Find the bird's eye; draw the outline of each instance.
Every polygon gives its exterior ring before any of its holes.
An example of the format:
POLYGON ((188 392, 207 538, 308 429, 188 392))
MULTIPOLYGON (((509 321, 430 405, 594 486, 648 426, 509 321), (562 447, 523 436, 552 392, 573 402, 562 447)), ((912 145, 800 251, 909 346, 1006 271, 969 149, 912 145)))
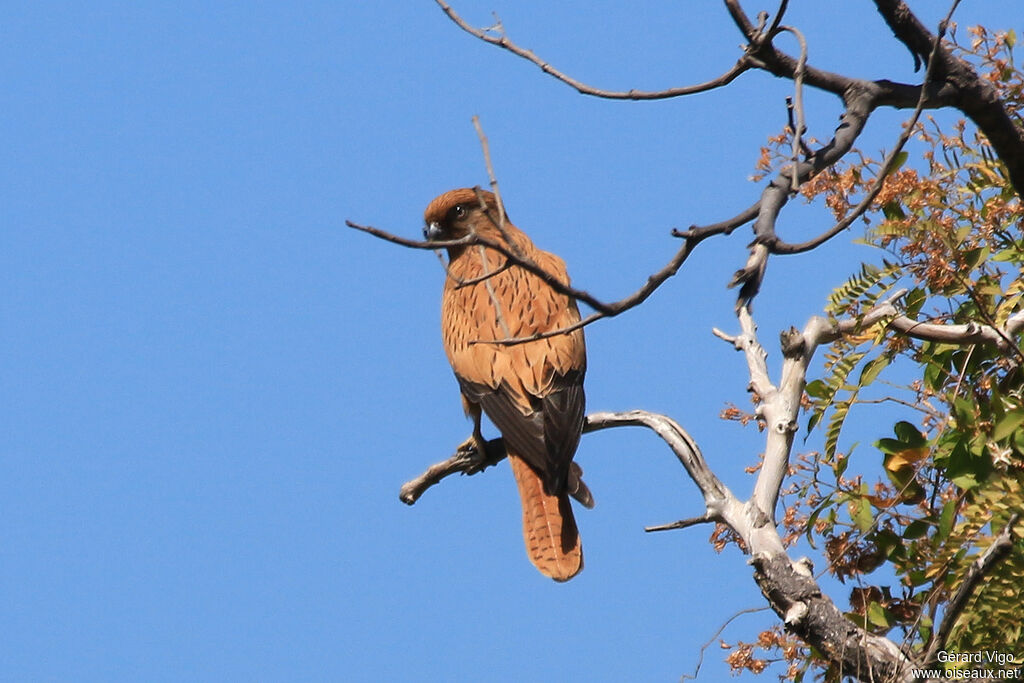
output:
POLYGON ((453 209, 452 214, 456 219, 464 218, 467 212, 465 206, 461 204, 457 204, 453 209))

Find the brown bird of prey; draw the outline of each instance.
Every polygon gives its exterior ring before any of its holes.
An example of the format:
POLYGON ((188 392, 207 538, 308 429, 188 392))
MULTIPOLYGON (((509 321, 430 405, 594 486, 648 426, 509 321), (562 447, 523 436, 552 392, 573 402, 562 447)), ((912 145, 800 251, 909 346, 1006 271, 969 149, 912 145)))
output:
MULTIPOLYGON (((514 345, 487 343, 560 330, 581 320, 575 301, 496 250, 477 243, 448 247, 447 275, 442 296, 442 336, 446 353, 460 386, 464 409, 474 422, 473 435, 462 447, 473 445, 483 454, 486 443, 480 431, 481 409, 500 431, 521 497, 524 535, 528 556, 540 572, 558 581, 566 581, 581 571, 583 564, 582 547, 569 500, 571 494, 587 507, 594 505, 573 460, 584 422, 584 378, 586 363, 583 329, 514 345)), ((424 234, 429 241, 453 240, 472 234, 501 245, 521 259, 531 262, 568 285, 566 266, 560 258, 539 248, 502 215, 493 193, 468 188, 449 191, 433 200, 426 209, 424 234)))

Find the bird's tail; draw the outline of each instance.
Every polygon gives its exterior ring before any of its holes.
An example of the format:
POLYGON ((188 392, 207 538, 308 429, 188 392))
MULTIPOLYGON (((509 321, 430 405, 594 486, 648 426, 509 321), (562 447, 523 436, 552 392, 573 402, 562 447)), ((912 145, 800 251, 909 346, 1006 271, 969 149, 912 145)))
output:
POLYGON ((523 511, 523 531, 528 557, 541 573, 559 582, 568 581, 583 569, 582 546, 567 492, 556 496, 545 494, 540 476, 522 459, 510 453, 508 458, 517 482, 523 511))

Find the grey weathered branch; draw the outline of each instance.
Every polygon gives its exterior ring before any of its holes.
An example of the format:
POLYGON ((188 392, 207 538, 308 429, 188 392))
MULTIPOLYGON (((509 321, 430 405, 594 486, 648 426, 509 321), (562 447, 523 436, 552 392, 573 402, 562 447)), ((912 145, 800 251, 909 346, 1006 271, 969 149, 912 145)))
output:
POLYGON ((914 339, 959 345, 982 344, 991 344, 1002 350, 1011 349, 1015 344, 1015 339, 1024 329, 1024 311, 1012 314, 1003 326, 999 327, 972 321, 964 324, 947 324, 916 321, 900 313, 894 302, 903 296, 906 290, 899 290, 858 319, 847 319, 834 323, 820 317, 813 318, 809 326, 816 344, 830 343, 845 334, 855 334, 883 320, 889 328, 914 339))
POLYGON ((452 456, 427 468, 422 474, 402 485, 399 495, 400 500, 408 505, 413 505, 427 489, 441 482, 445 478, 455 473, 474 474, 500 462, 507 455, 502 440, 499 438, 486 442, 486 453, 480 453, 473 440, 469 439, 457 448, 452 456))
MULTIPOLYGON (((586 416, 583 434, 614 427, 641 426, 649 428, 665 441, 680 461, 705 498, 709 517, 719 521, 723 504, 740 505, 734 496, 710 469, 694 439, 675 421, 666 416, 641 410, 633 410, 622 412, 596 412, 586 416)), ((424 473, 404 484, 401 489, 400 498, 408 504, 412 504, 429 488, 453 473, 475 474, 507 457, 501 437, 486 442, 486 454, 479 453, 470 439, 462 444, 451 457, 429 467, 424 473)))
POLYGON ((808 562, 790 560, 783 546, 774 520, 779 494, 788 466, 809 363, 818 347, 844 334, 885 319, 895 296, 856 320, 833 322, 814 316, 801 331, 792 328, 781 335, 782 361, 781 377, 777 384, 771 381, 765 350, 758 340, 756 328, 748 307, 744 306, 737 311, 741 332, 737 336, 713 331, 744 354, 750 378, 750 390, 758 395, 757 416, 767 425, 764 458, 743 518, 725 520, 743 541, 751 554, 756 580, 767 600, 789 629, 842 667, 843 672, 866 681, 910 681, 910 661, 892 640, 869 633, 845 617, 815 581, 808 562))
POLYGON ((648 526, 644 528, 644 532, 651 532, 682 529, 701 524, 710 523, 716 521, 712 515, 706 513, 699 516, 684 519, 669 523, 658 525, 648 526))
POLYGON ((918 322, 904 316, 896 316, 889 322, 889 326, 911 337, 922 340, 963 345, 981 343, 994 345, 1003 350, 1008 349, 1014 344, 1013 340, 1024 328, 1024 312, 1019 312, 1010 316, 1003 328, 974 322, 963 324, 942 324, 918 322))

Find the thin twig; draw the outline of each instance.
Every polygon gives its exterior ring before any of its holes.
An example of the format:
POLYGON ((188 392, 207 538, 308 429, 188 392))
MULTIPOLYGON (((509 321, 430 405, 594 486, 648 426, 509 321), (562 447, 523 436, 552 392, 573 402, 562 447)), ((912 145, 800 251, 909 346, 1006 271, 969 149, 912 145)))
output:
POLYGON ((737 228, 753 220, 758 216, 761 202, 759 200, 746 210, 727 220, 705 226, 691 226, 686 230, 673 229, 672 236, 690 239, 703 239, 710 236, 720 234, 729 234, 737 228))
POLYGON ((489 272, 486 251, 484 245, 477 245, 481 261, 481 267, 485 273, 484 285, 494 308, 497 319, 502 330, 506 337, 510 337, 511 333, 510 329, 506 322, 499 302, 496 295, 492 284, 489 278, 493 274, 489 272))
POLYGON ((505 222, 506 214, 498 182, 493 168, 488 141, 480 123, 478 115, 474 115, 471 120, 479 138, 491 189, 494 195, 498 210, 497 222, 491 215, 487 205, 479 189, 475 187, 478 200, 482 209, 489 219, 496 227, 505 241, 516 254, 523 260, 528 260, 519 245, 512 240, 505 228, 505 222))
POLYGON ((470 343, 493 344, 511 346, 565 334, 590 324, 600 319, 614 317, 642 303, 662 284, 676 273, 696 246, 704 237, 687 239, 674 256, 663 268, 648 277, 644 285, 628 296, 618 301, 608 304, 604 304, 603 308, 575 323, 558 329, 523 337, 510 338, 499 340, 478 340, 470 343))
POLYGON ((506 246, 477 234, 471 234, 455 240, 441 241, 425 241, 406 239, 374 227, 359 224, 346 219, 347 226, 393 243, 411 248, 432 250, 440 248, 464 246, 479 244, 499 252, 516 265, 536 275, 559 293, 564 294, 584 303, 597 311, 617 314, 621 310, 615 310, 616 304, 606 304, 583 290, 578 289, 564 283, 555 275, 550 273, 531 261, 519 258, 506 246))
POLYGON ((696 85, 677 87, 656 91, 645 91, 633 89, 626 91, 615 91, 599 89, 576 80, 547 63, 530 50, 520 47, 508 38, 500 22, 492 28, 479 29, 470 25, 443 0, 435 0, 449 18, 463 30, 481 40, 506 50, 534 64, 547 74, 568 85, 581 94, 615 100, 659 100, 705 92, 728 84, 744 72, 754 67, 754 63, 744 54, 730 69, 716 78, 696 85))
POLYGON ((793 78, 794 84, 794 96, 793 105, 796 111, 796 125, 793 131, 792 152, 791 191, 795 196, 799 189, 799 176, 797 169, 800 162, 800 157, 802 137, 806 130, 803 100, 803 84, 808 54, 807 42, 801 31, 792 26, 781 26, 778 30, 792 33, 797 38, 800 48, 800 52, 793 78))
POLYGON ((700 524, 717 522, 717 520, 707 513, 696 517, 688 518, 665 524, 644 527, 644 532, 653 532, 680 529, 686 528, 700 524))
POLYGON ((827 241, 847 228, 868 209, 881 190, 887 177, 892 171, 897 157, 913 133, 928 98, 929 85, 937 61, 935 57, 941 47, 941 41, 952 15, 961 0, 954 0, 946 17, 940 24, 920 89, 920 95, 912 115, 906 124, 894 147, 886 156, 870 189, 850 214, 817 237, 801 243, 791 244, 776 238, 770 245, 771 253, 776 254, 796 254, 808 251, 827 241))
POLYGON ((742 609, 730 616, 703 645, 700 649, 697 662, 692 675, 683 674, 681 678, 686 679, 696 680, 703 661, 705 652, 711 645, 734 620, 743 615, 765 611, 769 609, 768 607, 759 607, 742 609))

